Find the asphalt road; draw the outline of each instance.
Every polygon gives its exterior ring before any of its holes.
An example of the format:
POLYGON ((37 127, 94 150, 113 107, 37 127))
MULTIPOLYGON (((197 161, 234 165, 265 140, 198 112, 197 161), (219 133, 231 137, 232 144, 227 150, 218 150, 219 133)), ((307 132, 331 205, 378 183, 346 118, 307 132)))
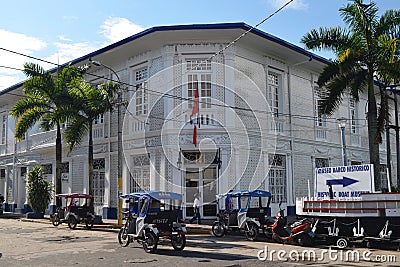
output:
POLYGON ((138 243, 130 244, 127 248, 120 247, 117 241, 117 230, 86 230, 82 227, 72 231, 65 225, 61 225, 57 228, 49 224, 22 221, 13 219, 0 219, 0 251, 3 255, 0 259, 0 266, 143 266, 147 267, 154 266, 232 266, 296 266, 305 264, 313 266, 399 266, 400 258, 400 252, 389 250, 381 250, 353 249, 348 251, 357 251, 361 258, 356 263, 351 256, 346 260, 346 251, 331 250, 336 252, 332 258, 328 254, 328 247, 322 246, 318 248, 305 248, 297 246, 272 243, 262 239, 256 242, 246 241, 243 236, 235 235, 229 235, 222 238, 216 238, 210 235, 188 235, 187 240, 187 247, 182 251, 174 251, 170 243, 160 244, 156 254, 147 254, 138 243), (300 257, 303 253, 306 257, 312 249, 316 254, 315 258, 300 257), (382 257, 386 257, 386 262, 382 262, 382 257), (366 251, 368 258, 362 256, 366 251), (266 258, 259 261, 258 256, 266 258), (323 250, 327 251, 322 258, 323 250), (378 255, 380 260, 376 261, 378 255))

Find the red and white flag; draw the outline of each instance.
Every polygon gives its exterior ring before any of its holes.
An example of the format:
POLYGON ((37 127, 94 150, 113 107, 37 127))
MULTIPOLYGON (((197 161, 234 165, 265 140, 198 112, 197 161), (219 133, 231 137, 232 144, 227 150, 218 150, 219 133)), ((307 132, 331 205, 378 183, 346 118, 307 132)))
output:
MULTIPOLYGON (((193 119, 196 114, 197 116, 196 120, 198 124, 200 122, 199 119, 199 96, 198 87, 196 87, 195 96, 192 111, 192 115, 191 113, 192 119, 193 119)), ((197 128, 196 123, 194 123, 193 136, 193 143, 196 148, 197 145, 197 128)))
POLYGON ((197 114, 198 114, 199 110, 199 96, 198 87, 196 87, 195 96, 192 110, 192 114, 191 115, 193 116, 197 114))

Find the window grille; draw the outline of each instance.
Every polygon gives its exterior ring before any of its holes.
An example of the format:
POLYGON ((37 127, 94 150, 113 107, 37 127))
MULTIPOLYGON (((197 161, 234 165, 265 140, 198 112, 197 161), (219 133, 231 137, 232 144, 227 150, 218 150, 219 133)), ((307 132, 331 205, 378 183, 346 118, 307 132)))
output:
POLYGON ((280 107, 279 102, 279 96, 281 88, 280 75, 276 73, 270 72, 269 71, 267 78, 267 91, 268 103, 270 107, 272 114, 275 118, 279 116, 279 111, 280 107))
POLYGON ((147 114, 148 110, 147 109, 148 103, 147 90, 147 86, 148 72, 147 68, 145 68, 135 72, 135 84, 134 86, 135 90, 135 94, 136 102, 135 100, 136 115, 143 115, 147 114))
POLYGON ((101 206, 104 204, 105 186, 105 159, 94 159, 93 162, 93 189, 94 205, 97 206, 101 206))
POLYGON ((316 168, 320 168, 329 167, 329 159, 325 158, 315 158, 315 166, 316 168))
POLYGON ((315 126, 318 127, 326 127, 326 116, 327 115, 323 114, 324 102, 327 99, 328 95, 328 91, 324 88, 314 87, 314 97, 315 101, 314 105, 315 121, 315 126))
POLYGON ((269 171, 269 190, 272 195, 272 200, 271 198, 272 203, 278 203, 287 201, 287 182, 286 159, 286 155, 273 154, 269 154, 268 157, 270 170, 269 171))

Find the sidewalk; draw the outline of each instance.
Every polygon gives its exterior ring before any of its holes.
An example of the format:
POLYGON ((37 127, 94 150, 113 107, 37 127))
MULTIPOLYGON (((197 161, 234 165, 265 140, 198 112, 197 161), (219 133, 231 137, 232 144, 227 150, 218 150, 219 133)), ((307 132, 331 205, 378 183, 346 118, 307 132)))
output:
MULTIPOLYGON (((49 215, 45 215, 44 219, 28 219, 25 214, 14 213, 8 212, 4 212, 3 215, 0 215, 0 219, 18 219, 22 221, 29 222, 33 222, 47 224, 51 224, 50 217, 49 215)), ((205 224, 193 224, 185 223, 187 228, 188 234, 211 234, 211 227, 212 221, 207 220, 203 222, 205 224)), ((110 231, 118 231, 121 226, 119 225, 117 219, 102 219, 102 223, 94 224, 93 229, 99 230, 110 231)))

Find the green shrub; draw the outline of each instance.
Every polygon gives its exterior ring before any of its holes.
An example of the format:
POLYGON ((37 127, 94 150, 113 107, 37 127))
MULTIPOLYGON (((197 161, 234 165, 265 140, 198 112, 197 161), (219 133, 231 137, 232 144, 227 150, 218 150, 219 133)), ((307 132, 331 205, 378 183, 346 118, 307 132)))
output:
POLYGON ((26 181, 26 185, 28 192, 28 200, 30 205, 32 209, 35 213, 44 213, 46 209, 50 203, 51 199, 52 199, 53 187, 52 183, 46 180, 43 176, 43 167, 38 165, 37 165, 28 172, 28 176, 26 181))

